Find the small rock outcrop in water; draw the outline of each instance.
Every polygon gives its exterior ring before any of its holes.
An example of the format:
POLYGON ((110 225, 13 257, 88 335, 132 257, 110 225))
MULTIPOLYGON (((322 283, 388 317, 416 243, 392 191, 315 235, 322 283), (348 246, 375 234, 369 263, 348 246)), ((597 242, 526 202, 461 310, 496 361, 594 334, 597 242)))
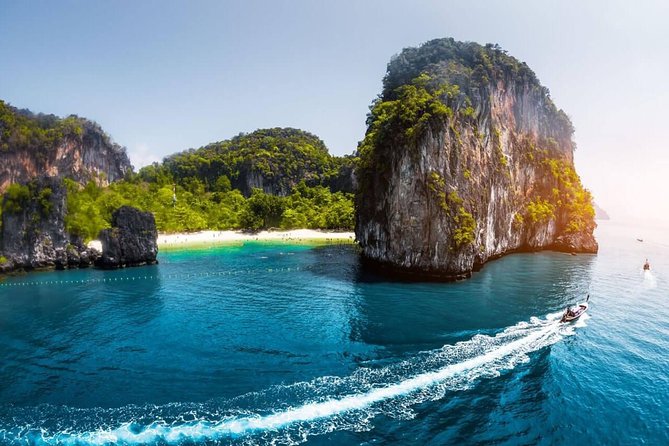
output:
POLYGON ((125 149, 112 141, 99 125, 89 120, 72 115, 66 118, 59 118, 53 115, 35 114, 27 110, 19 110, 0 100, 0 151, 2 158, 0 165, 0 193, 4 192, 13 183, 24 184, 39 176, 47 176, 72 179, 82 184, 94 179, 100 185, 105 185, 124 177, 132 168, 125 149))
POLYGON ((496 46, 457 42, 452 39, 437 39, 417 48, 405 49, 389 63, 382 94, 371 108, 366 136, 359 146, 358 191, 356 195, 356 237, 361 246, 363 258, 370 264, 401 272, 439 279, 455 279, 467 277, 487 261, 510 252, 546 249, 594 253, 598 248, 593 233, 595 226, 591 195, 582 186, 573 164, 573 127, 567 115, 555 107, 548 93, 529 68, 496 46))
POLYGON ((102 268, 116 268, 130 266, 137 266, 157 263, 156 257, 158 252, 157 241, 157 231, 153 214, 149 212, 143 212, 130 206, 123 206, 112 213, 112 229, 103 229, 100 233, 99 238, 102 244, 102 255, 95 264, 102 268))
POLYGON ((47 269, 55 268, 59 269, 70 268, 89 267, 101 253, 85 246, 80 239, 70 237, 65 229, 66 191, 60 179, 52 178, 41 178, 24 185, 15 184, 7 191, 2 201, 2 225, 0 233, 0 272, 8 272, 18 270, 47 269))

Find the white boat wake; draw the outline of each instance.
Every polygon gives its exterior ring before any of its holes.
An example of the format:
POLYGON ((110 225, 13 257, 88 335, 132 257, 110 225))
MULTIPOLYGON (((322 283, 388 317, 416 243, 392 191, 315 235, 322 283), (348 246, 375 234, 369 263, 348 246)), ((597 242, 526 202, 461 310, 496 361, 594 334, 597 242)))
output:
POLYGON ((657 281, 655 277, 655 276, 651 270, 643 270, 642 275, 643 273, 643 280, 644 288, 647 289, 655 289, 657 286, 657 281))
MULTIPOLYGON (((307 437, 337 430, 369 430, 371 419, 381 414, 397 418, 409 418, 413 416, 412 406, 423 402, 442 398, 446 392, 466 389, 482 378, 490 378, 529 360, 528 354, 553 344, 563 337, 574 333, 574 328, 585 325, 588 315, 586 314, 574 324, 559 324, 560 312, 543 319, 536 318, 515 325, 494 336, 476 335, 472 339, 427 352, 422 352, 408 360, 381 368, 362 368, 348 377, 326 377, 311 381, 273 388, 246 397, 253 401, 263 401, 274 405, 284 397, 302 402, 295 404, 281 403, 280 407, 254 410, 188 410, 189 417, 177 416, 167 417, 142 414, 136 406, 131 420, 95 427, 95 421, 83 426, 74 426, 53 432, 33 424, 12 429, 0 429, 0 439, 11 443, 60 445, 151 444, 171 444, 207 442, 217 442, 245 444, 295 444, 306 441, 307 437)), ((99 421, 105 414, 97 413, 93 418, 99 421)), ((116 413, 114 419, 124 415, 116 413)))

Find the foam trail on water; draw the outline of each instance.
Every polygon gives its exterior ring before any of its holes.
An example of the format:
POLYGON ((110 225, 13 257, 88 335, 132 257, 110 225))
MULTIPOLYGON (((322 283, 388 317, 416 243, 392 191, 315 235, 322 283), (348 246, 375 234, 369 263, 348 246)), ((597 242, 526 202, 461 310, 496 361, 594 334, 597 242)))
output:
MULTIPOLYGON (((316 401, 308 401, 295 407, 290 407, 263 415, 253 414, 242 416, 219 416, 218 420, 213 419, 170 423, 159 421, 141 425, 135 422, 124 423, 115 428, 99 428, 81 432, 66 430, 51 434, 43 431, 31 438, 31 442, 46 444, 80 445, 176 443, 206 441, 237 440, 269 433, 276 434, 295 426, 300 426, 298 438, 285 438, 287 444, 304 441, 307 435, 313 435, 351 426, 344 423, 343 427, 331 422, 326 427, 316 424, 322 421, 365 414, 361 423, 381 413, 389 414, 385 404, 396 402, 403 414, 407 407, 425 401, 441 398, 445 391, 466 388, 479 378, 497 376, 500 372, 528 359, 527 354, 557 342, 562 336, 572 334, 576 325, 558 324, 559 313, 555 313, 542 320, 535 318, 508 328, 495 336, 476 335, 472 339, 429 352, 423 352, 413 359, 372 371, 362 370, 346 378, 332 378, 333 382, 346 384, 354 392, 337 396, 335 384, 328 387, 328 381, 295 384, 310 387, 324 386, 331 393, 316 401)), ((578 324, 585 324, 586 318, 582 317, 578 324)))
POLYGON ((643 278, 644 288, 649 289, 653 289, 657 287, 657 281, 655 277, 655 276, 651 270, 644 270, 643 273, 643 278))

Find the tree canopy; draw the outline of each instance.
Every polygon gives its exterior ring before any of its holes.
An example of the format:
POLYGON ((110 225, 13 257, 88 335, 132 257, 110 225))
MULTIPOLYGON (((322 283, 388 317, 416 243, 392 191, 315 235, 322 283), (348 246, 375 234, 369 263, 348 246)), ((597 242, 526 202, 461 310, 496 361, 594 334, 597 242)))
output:
POLYGON ((302 181, 311 186, 335 184, 349 161, 345 158, 331 156, 322 140, 310 133, 295 128, 272 128, 260 129, 248 134, 240 134, 230 139, 175 154, 165 158, 162 164, 157 163, 140 170, 139 175, 143 180, 167 183, 176 183, 186 186, 196 180, 201 182, 205 191, 220 191, 227 188, 238 189, 246 196, 250 196, 254 188, 261 188, 267 193, 284 196, 288 195, 293 187, 302 181))
POLYGON ((383 81, 383 91, 381 97, 383 101, 398 99, 399 87, 411 84, 413 80, 425 73, 434 79, 434 83, 457 85, 464 96, 468 97, 476 106, 489 95, 483 92, 494 87, 501 81, 507 86, 512 86, 518 91, 525 91, 533 95, 543 108, 546 116, 546 120, 557 133, 570 138, 575 130, 567 115, 556 107, 551 98, 549 90, 540 83, 536 75, 527 64, 510 55, 498 45, 494 44, 481 45, 474 42, 461 42, 448 37, 429 41, 418 47, 406 48, 392 58, 387 67, 387 71, 383 81))
POLYGON ((303 130, 274 128, 239 135, 229 140, 174 155, 166 158, 163 163, 155 163, 105 188, 98 187, 93 181, 83 186, 71 180, 66 180, 68 196, 67 230, 88 240, 97 237, 99 230, 109 226, 113 210, 123 205, 130 205, 154 214, 158 230, 162 232, 185 232, 203 230, 245 230, 254 231, 273 228, 290 229, 297 228, 351 230, 354 224, 352 173, 357 157, 333 157, 319 138, 303 130))
POLYGON ((83 133, 83 120, 74 115, 64 118, 59 118, 55 115, 35 114, 27 110, 19 110, 0 100, 0 153, 12 150, 30 150, 41 154, 50 149, 66 136, 76 136, 80 137, 83 133))
MULTIPOLYGON (((66 228, 72 234, 87 240, 96 238, 100 230, 110 226, 112 211, 123 205, 130 205, 154 213, 158 230, 165 232, 238 229, 257 231, 263 229, 321 228, 351 230, 354 223, 353 200, 353 170, 358 158, 332 156, 321 139, 311 133, 291 128, 273 128, 259 130, 200 148, 175 154, 142 169, 137 174, 130 173, 122 180, 101 188, 95 180, 82 184, 66 177, 67 203, 66 228)), ((44 115, 18 110, 0 101, 0 150, 28 149, 43 155, 65 137, 80 137, 95 123, 73 116, 62 119, 52 115, 44 115)), ((7 189, 4 211, 17 211, 26 205, 26 187, 15 184, 7 189)), ((49 197, 39 197, 45 204, 49 197)))
MULTIPOLYGON (((304 182, 299 183, 287 197, 268 194, 259 189, 254 189, 250 197, 246 198, 236 189, 226 191, 206 192, 202 190, 195 193, 179 185, 175 187, 140 181, 119 181, 103 189, 92 182, 82 186, 71 180, 65 180, 68 191, 66 225, 68 232, 88 240, 96 238, 101 229, 110 227, 112 211, 123 205, 130 205, 154 214, 158 230, 162 232, 187 232, 203 230, 247 230, 308 228, 315 229, 352 230, 354 223, 353 195, 349 193, 339 192, 332 193, 328 188, 321 186, 308 187, 304 182)), ((13 194, 20 198, 20 191, 11 190, 13 194)))

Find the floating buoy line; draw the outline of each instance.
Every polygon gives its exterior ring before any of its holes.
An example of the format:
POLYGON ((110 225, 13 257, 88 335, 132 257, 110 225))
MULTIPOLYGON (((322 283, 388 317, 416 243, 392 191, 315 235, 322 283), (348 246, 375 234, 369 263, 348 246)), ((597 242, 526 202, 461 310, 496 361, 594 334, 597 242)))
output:
POLYGON ((0 288, 15 287, 43 286, 44 285, 79 285, 99 283, 109 283, 132 282, 150 280, 175 279, 190 279, 207 277, 228 276, 236 276, 245 274, 260 273, 270 273, 289 272, 306 271, 312 268, 308 266, 306 267, 261 268, 195 273, 175 274, 140 275, 134 276, 112 277, 95 278, 74 280, 55 280, 37 281, 37 280, 17 282, 0 282, 0 288))

